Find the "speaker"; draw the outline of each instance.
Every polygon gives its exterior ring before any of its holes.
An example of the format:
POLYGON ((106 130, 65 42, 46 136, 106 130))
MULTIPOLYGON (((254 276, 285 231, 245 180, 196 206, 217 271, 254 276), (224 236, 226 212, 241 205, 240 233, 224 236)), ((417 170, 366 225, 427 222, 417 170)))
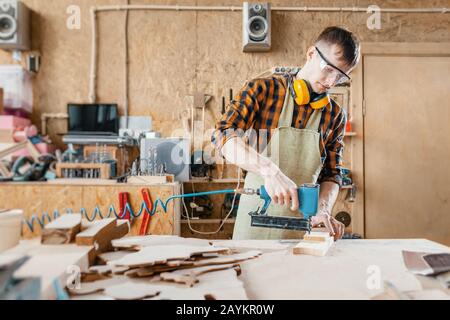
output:
POLYGON ((190 180, 190 143, 188 139, 180 138, 153 138, 149 139, 143 138, 140 144, 140 163, 141 171, 146 173, 148 175, 157 175, 160 171, 161 168, 165 168, 165 172, 175 176, 175 181, 186 182, 190 180))
POLYGON ((271 47, 271 18, 270 3, 253 3, 243 2, 243 51, 248 52, 269 51, 271 47))
POLYGON ((30 50, 30 11, 22 2, 15 0, 0 0, 0 49, 13 50, 30 50))

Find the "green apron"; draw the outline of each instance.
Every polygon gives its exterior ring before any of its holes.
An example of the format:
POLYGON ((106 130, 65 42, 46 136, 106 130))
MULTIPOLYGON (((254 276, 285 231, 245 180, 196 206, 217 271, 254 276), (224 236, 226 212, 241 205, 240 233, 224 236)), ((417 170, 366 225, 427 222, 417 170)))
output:
MULTIPOLYGON (((320 137, 319 128, 321 119, 322 109, 314 110, 304 130, 291 127, 295 105, 289 89, 287 87, 283 108, 279 119, 278 126, 274 131, 272 137, 263 153, 267 155, 274 163, 276 163, 282 172, 299 186, 305 183, 316 183, 322 168, 321 154, 319 149, 320 137)), ((257 227, 252 227, 249 213, 262 206, 263 201, 257 195, 241 195, 240 202, 234 227, 233 240, 250 239, 300 239, 304 236, 304 231, 297 231, 257 227)), ((300 211, 291 211, 287 205, 283 206, 271 204, 267 211, 270 216, 280 216, 301 217, 300 211)), ((248 171, 245 181, 245 188, 252 188, 257 189, 264 184, 264 179, 260 176, 248 171)))

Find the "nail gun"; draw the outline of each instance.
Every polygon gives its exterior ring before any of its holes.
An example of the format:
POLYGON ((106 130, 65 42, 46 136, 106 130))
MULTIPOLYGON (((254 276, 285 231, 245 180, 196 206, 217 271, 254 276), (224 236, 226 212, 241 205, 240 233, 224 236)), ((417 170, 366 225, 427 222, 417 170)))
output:
POLYGON ((317 214, 319 197, 320 186, 316 184, 303 184, 297 189, 299 201, 299 211, 303 214, 303 218, 288 217, 282 216, 272 216, 268 215, 267 210, 271 202, 271 199, 264 186, 262 186, 258 189, 247 188, 236 190, 237 193, 249 195, 259 195, 264 201, 263 207, 258 207, 257 210, 249 213, 251 217, 251 226, 256 227, 260 227, 281 229, 305 231, 310 232, 312 227, 311 218, 317 214))

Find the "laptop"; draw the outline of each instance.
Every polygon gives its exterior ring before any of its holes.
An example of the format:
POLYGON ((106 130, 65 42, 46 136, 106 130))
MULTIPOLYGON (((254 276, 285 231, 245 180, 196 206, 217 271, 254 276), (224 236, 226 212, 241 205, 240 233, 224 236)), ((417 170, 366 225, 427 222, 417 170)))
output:
POLYGON ((80 104, 68 103, 68 135, 75 135, 114 136, 118 136, 119 128, 118 104, 80 104))

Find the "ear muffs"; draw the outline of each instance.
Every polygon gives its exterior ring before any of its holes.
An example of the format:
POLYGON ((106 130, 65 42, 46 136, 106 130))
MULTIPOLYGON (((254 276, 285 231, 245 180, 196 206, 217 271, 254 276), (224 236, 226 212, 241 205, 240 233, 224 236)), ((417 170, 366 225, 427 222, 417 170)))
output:
POLYGON ((293 81, 293 86, 295 98, 295 102, 299 105, 304 105, 309 104, 314 109, 319 109, 323 108, 329 104, 330 104, 330 100, 329 96, 326 92, 322 94, 318 94, 314 92, 308 82, 302 79, 298 79, 293 81))

